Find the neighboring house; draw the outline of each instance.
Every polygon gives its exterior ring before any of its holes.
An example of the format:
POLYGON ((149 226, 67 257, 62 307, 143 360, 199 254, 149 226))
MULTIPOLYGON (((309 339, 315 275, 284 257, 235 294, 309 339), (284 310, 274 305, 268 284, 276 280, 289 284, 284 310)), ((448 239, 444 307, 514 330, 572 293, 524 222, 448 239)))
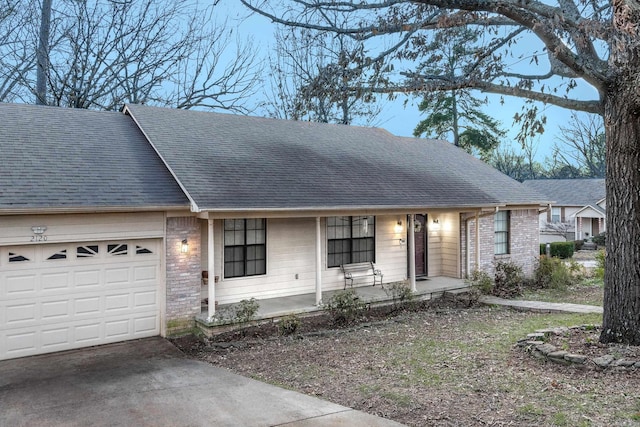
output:
MULTIPOLYGON (((370 260, 384 272, 384 283, 406 280, 414 287, 416 278, 443 276, 461 278, 477 268, 492 272, 495 260, 513 260, 531 275, 538 253, 538 214, 550 201, 446 142, 393 136, 385 130, 127 105, 121 113, 9 104, 0 104, 0 276, 0 360, 169 333, 191 328, 201 310, 202 274, 210 277, 206 297, 223 305, 254 297, 260 299, 313 293, 320 304, 323 291, 341 289, 345 283, 339 265, 370 260)), ((213 316, 216 304, 209 304, 208 316, 213 316)))
POLYGON ((546 212, 540 213, 540 239, 541 243, 560 241, 582 240, 595 236, 605 231, 606 215, 605 192, 605 179, 544 179, 524 181, 524 185, 536 191, 549 199, 554 201, 546 212))

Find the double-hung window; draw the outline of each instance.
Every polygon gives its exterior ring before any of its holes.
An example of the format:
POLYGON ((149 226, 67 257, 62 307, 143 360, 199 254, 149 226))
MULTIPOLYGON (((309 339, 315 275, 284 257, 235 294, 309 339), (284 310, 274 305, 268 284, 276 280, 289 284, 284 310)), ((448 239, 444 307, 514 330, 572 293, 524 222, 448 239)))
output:
POLYGON ((496 255, 507 254, 509 253, 509 217, 510 211, 499 211, 495 214, 494 221, 494 230, 495 234, 494 241, 494 252, 496 255))
POLYGON ((249 276, 266 274, 266 219, 229 219, 224 221, 224 277, 227 278, 249 276))
POLYGON ((375 216, 339 216, 339 217, 327 217, 328 260, 328 267, 335 267, 345 264, 356 263, 370 261, 375 262, 375 216))
POLYGON ((557 223, 561 222, 561 208, 559 207, 552 207, 551 214, 551 218, 553 223, 557 223))

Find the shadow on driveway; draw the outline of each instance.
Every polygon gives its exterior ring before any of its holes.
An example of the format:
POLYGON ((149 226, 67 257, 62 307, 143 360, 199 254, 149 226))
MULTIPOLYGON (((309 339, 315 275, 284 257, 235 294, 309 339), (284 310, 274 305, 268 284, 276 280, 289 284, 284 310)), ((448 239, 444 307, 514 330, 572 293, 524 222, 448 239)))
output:
POLYGON ((234 374, 229 371, 187 358, 167 340, 158 337, 60 353, 4 361, 0 361, 0 426, 282 426, 399 426, 400 424, 312 397, 266 384, 234 374))

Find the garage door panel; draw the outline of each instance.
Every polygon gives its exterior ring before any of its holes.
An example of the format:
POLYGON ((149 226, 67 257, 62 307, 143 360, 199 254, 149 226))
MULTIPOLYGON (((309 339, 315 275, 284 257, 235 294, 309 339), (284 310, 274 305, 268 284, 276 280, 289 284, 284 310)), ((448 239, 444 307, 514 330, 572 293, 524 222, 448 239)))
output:
POLYGON ((123 267, 125 268, 106 268, 104 276, 105 278, 105 286, 122 285, 128 285, 131 281, 130 272, 130 268, 123 267))
POLYGON ((66 299, 62 300, 56 300, 48 301, 41 303, 41 320, 45 321, 49 321, 70 319, 71 317, 70 301, 66 299))
POLYGON ((74 299, 74 315, 97 315, 104 310, 101 306, 101 300, 102 298, 98 296, 93 297, 79 298, 74 299))
POLYGON ((134 308, 143 308, 157 305, 156 293, 154 289, 150 291, 142 292, 138 292, 134 293, 134 308))
POLYGON ((70 273, 62 271, 64 272, 44 273, 41 276, 41 282, 42 284, 41 289, 46 292, 47 291, 62 291, 64 292, 70 290, 71 286, 70 273))
POLYGON ((100 286, 100 282, 101 272, 97 269, 92 270, 84 271, 79 271, 75 272, 74 282, 75 288, 90 287, 96 287, 100 286))
POLYGON ((129 309, 131 296, 130 293, 122 293, 116 294, 106 296, 106 302, 105 311, 109 312, 125 310, 129 309))
POLYGON ((8 297, 24 296, 26 294, 30 294, 35 295, 37 288, 37 276, 34 274, 23 274, 25 273, 15 275, 7 274, 5 281, 5 295, 8 297))
POLYGON ((8 306, 6 310, 6 324, 9 326, 24 324, 26 322, 34 322, 37 318, 37 309, 35 303, 28 303, 24 304, 20 304, 8 306))
POLYGON ((137 336, 145 336, 149 333, 151 333, 159 327, 159 319, 157 315, 150 315, 146 316, 141 316, 135 319, 134 320, 134 334, 137 336))
POLYGON ((0 274, 0 359, 12 358, 158 335, 160 331, 159 302, 160 263, 159 240, 144 241, 110 242, 57 244, 54 248, 31 247, 26 252, 22 247, 0 248, 0 256, 6 261, 10 252, 14 254, 26 254, 31 258, 27 261, 4 262, 0 274), (83 258, 74 258, 78 247, 82 247, 83 258))

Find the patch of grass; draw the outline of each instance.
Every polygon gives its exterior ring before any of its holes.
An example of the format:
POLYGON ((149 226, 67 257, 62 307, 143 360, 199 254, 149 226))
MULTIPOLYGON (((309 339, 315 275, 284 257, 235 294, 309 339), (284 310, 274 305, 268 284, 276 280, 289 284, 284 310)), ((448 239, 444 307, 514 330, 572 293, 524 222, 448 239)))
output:
POLYGON ((544 411, 540 408, 531 403, 528 403, 516 409, 518 413, 525 416, 525 417, 529 418, 530 416, 539 417, 544 415, 544 411))
POLYGON ((412 397, 405 393, 400 393, 392 391, 382 392, 381 396, 402 407, 407 407, 411 406, 412 401, 412 397))

